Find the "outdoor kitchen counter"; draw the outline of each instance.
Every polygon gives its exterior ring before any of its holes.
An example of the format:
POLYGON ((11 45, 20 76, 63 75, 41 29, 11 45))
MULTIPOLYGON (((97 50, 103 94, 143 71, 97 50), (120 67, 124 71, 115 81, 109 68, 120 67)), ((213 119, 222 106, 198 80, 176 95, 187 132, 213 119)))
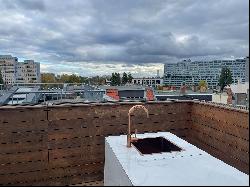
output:
POLYGON ((183 185, 187 186, 194 185, 207 185, 242 186, 249 186, 249 176, 218 159, 210 155, 204 151, 168 132, 161 132, 157 133, 138 134, 137 138, 141 139, 144 138, 163 137, 176 145, 183 150, 179 152, 167 152, 151 154, 141 154, 132 144, 132 148, 127 148, 127 135, 105 137, 105 157, 104 180, 104 185, 120 185, 133 186, 144 185, 148 186, 155 185, 183 185))

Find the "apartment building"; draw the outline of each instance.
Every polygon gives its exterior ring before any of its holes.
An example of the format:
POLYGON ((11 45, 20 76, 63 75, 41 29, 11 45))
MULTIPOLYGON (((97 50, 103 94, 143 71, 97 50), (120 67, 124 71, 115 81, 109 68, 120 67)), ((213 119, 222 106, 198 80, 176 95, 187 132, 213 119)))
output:
POLYGON ((191 85, 198 84, 200 80, 206 80, 210 88, 216 88, 218 85, 220 75, 222 67, 227 67, 231 70, 232 74, 233 82, 236 83, 240 79, 244 84, 246 76, 245 77, 246 71, 246 58, 243 59, 227 60, 200 61, 196 61, 186 60, 176 63, 171 63, 165 64, 164 69, 164 84, 179 87, 184 83, 191 86, 191 85))
POLYGON ((10 55, 0 55, 0 69, 2 76, 3 79, 6 84, 14 84, 16 80, 16 79, 15 75, 18 61, 18 59, 17 57, 13 57, 10 55))
POLYGON ((16 81, 16 83, 37 83, 41 82, 40 65, 40 63, 36 62, 33 60, 26 60, 23 62, 19 62, 17 66, 16 81))
POLYGON ((36 83, 41 82, 40 65, 40 63, 36 62, 33 61, 35 60, 26 60, 23 62, 18 62, 18 58, 17 57, 13 57, 10 55, 0 55, 0 68, 2 76, 3 79, 5 84, 25 83, 29 83, 33 82, 36 83))

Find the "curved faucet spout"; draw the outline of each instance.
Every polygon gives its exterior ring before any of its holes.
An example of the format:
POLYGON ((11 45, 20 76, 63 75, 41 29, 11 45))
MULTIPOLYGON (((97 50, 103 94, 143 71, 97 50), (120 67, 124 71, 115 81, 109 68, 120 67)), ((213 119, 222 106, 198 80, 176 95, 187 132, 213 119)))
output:
POLYGON ((140 108, 144 110, 147 115, 147 118, 149 118, 149 116, 148 109, 142 105, 136 105, 132 107, 129 111, 128 115, 131 115, 136 109, 140 109, 140 108))
POLYGON ((131 144, 133 140, 132 141, 131 134, 131 114, 137 109, 143 109, 147 115, 147 118, 149 118, 149 116, 148 109, 142 105, 137 105, 133 106, 129 111, 128 114, 129 120, 128 127, 127 142, 127 147, 131 147, 131 144))

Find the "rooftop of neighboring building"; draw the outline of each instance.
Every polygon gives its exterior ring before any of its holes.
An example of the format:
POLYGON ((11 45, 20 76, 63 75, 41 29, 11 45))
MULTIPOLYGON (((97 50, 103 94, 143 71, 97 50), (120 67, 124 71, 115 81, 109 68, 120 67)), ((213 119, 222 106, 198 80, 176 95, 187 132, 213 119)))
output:
POLYGON ((236 61, 244 61, 248 58, 250 57, 248 56, 245 57, 232 59, 231 58, 217 59, 206 59, 208 60, 204 59, 198 60, 185 59, 177 62, 167 63, 164 65, 171 65, 175 64, 176 65, 182 63, 185 65, 188 63, 192 63, 197 62, 195 63, 210 62, 224 62, 233 61, 231 62, 236 61))
MULTIPOLYGON (((175 96, 180 95, 184 95, 179 91, 181 90, 170 90, 166 91, 156 90, 155 93, 157 95, 177 95, 175 96)), ((185 95, 211 95, 213 94, 213 90, 209 90, 211 89, 207 90, 206 92, 202 92, 198 91, 197 92, 190 90, 186 90, 185 95)))
POLYGON ((13 56, 9 55, 0 55, 0 58, 11 58, 13 56))
POLYGON ((236 94, 237 93, 247 93, 249 89, 249 82, 244 82, 246 83, 239 83, 233 84, 229 86, 225 87, 227 88, 231 88, 232 92, 236 94))
POLYGON ((130 85, 126 86, 127 85, 123 86, 100 86, 97 88, 101 89, 105 89, 103 90, 110 89, 116 89, 120 91, 129 90, 145 90, 145 87, 144 86, 136 85, 130 85))
POLYGON ((0 55, 0 59, 13 59, 13 58, 17 61, 18 58, 16 57, 11 56, 13 55, 0 55))
MULTIPOLYGON (((183 95, 180 91, 167 92, 163 91, 165 92, 157 92, 154 94, 159 95, 174 95, 178 96, 179 95, 183 95)), ((200 92, 186 91, 184 95, 212 95, 214 93, 210 92, 211 93, 205 92, 200 92)))

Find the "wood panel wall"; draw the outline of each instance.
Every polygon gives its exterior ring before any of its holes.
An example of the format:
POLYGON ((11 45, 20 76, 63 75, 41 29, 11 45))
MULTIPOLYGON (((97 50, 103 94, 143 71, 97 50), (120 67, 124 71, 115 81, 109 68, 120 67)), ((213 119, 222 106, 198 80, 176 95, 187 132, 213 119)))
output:
POLYGON ((10 108, 5 109, 1 108, 0 111, 0 185, 17 185, 34 184, 42 179, 47 177, 48 161, 48 153, 47 149, 48 131, 47 112, 45 108, 10 108))
POLYGON ((216 107, 212 105, 207 104, 195 103, 192 107, 191 119, 192 121, 191 133, 188 139, 189 142, 204 150, 210 154, 214 156, 245 173, 249 174, 249 113, 245 111, 245 112, 228 108, 216 107))
MULTIPOLYGON (((105 104, 103 105, 80 105, 62 106, 43 108, 18 108, 0 109, 0 128, 1 132, 0 145, 0 185, 71 185, 85 183, 89 183, 103 180, 104 160, 104 137, 112 135, 127 134, 128 114, 128 110, 135 104, 105 104)), ((138 133, 165 131, 169 131, 183 138, 187 136, 190 124, 190 107, 191 103, 178 103, 164 102, 162 103, 151 103, 145 104, 149 111, 150 117, 146 119, 146 114, 140 111, 135 112, 132 118, 132 130, 138 129, 138 133)))
MULTIPOLYGON (((104 161, 104 139, 106 136, 126 134, 128 121, 128 111, 135 103, 118 103, 114 104, 98 104, 45 107, 4 107, 0 108, 0 185, 74 185, 83 183, 87 184, 91 184, 95 181, 99 181, 103 180, 104 161)), ((141 111, 136 111, 132 117, 132 130, 138 129, 138 133, 168 131, 173 133, 229 164, 246 173, 249 173, 249 139, 248 112, 236 111, 214 106, 200 104, 189 102, 151 102, 149 103, 143 103, 149 110, 149 118, 146 118, 146 114, 141 111)))

